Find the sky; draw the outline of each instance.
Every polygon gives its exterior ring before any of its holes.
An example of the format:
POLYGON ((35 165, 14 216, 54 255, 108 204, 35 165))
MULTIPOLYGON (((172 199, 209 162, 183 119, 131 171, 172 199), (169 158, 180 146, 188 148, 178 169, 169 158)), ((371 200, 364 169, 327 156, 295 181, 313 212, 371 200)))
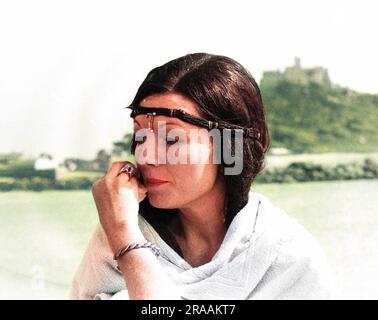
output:
POLYGON ((327 68, 332 82, 362 92, 378 94, 378 47, 376 39, 378 28, 377 10, 378 6, 374 0, 344 1, 289 1, 240 1, 203 1, 193 0, 189 2, 168 0, 152 1, 98 1, 94 0, 0 1, 0 153, 21 152, 29 156, 36 156, 42 153, 50 153, 57 161, 69 157, 94 158, 99 149, 111 150, 112 142, 120 140, 126 131, 132 130, 128 111, 122 109, 132 101, 138 87, 151 69, 168 61, 188 53, 205 52, 229 56, 244 65, 259 82, 264 70, 283 70, 294 63, 294 58, 299 56, 303 67, 323 66, 327 68))

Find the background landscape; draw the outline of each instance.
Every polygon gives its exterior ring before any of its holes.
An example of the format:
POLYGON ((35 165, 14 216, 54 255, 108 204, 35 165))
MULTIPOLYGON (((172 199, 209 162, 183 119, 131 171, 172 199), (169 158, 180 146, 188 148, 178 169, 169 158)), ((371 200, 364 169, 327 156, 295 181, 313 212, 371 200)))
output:
POLYGON ((207 52, 227 55, 242 63, 258 81, 263 97, 272 141, 264 169, 252 186, 252 191, 260 192, 303 224, 318 240, 327 257, 342 299, 377 299, 378 241, 378 95, 376 31, 378 27, 375 3, 363 0, 339 2, 313 1, 294 1, 235 2, 232 7, 226 0, 215 5, 194 0, 190 6, 178 6, 170 0, 163 4, 141 1, 133 5, 115 1, 100 2, 80 0, 62 3, 41 0, 33 2, 15 1, 0 5, 0 107, 0 299, 64 299, 89 239, 99 220, 90 190, 93 181, 104 174, 112 161, 133 159, 129 153, 132 126, 126 106, 150 69, 180 55, 192 52, 207 52), (146 22, 141 26, 140 17, 146 22))
MULTIPOLYGON (((366 274, 373 274, 378 266, 378 256, 370 250, 370 244, 378 242, 378 234, 374 228, 378 222, 377 205, 378 177, 378 128, 375 124, 378 107, 378 95, 364 94, 332 84, 328 79, 326 69, 317 68, 321 77, 312 77, 312 69, 304 70, 297 65, 282 73, 266 72, 260 84, 267 111, 272 139, 272 147, 267 158, 266 168, 252 187, 252 191, 261 192, 307 227, 316 237, 325 251, 333 268, 343 298, 367 298, 378 297, 378 290, 374 283, 363 281, 366 274), (364 262, 362 267, 356 264, 355 260, 364 262), (349 240, 353 233, 353 242, 349 240)), ((91 160, 69 158, 58 164, 49 159, 49 155, 43 154, 37 159, 26 159, 20 154, 4 154, 0 156, 0 187, 3 191, 0 195, 0 212, 13 214, 2 216, 0 243, 5 243, 16 233, 19 240, 0 253, 1 268, 0 278, 7 289, 0 294, 2 299, 15 298, 50 298, 57 299, 65 297, 73 275, 91 234, 97 222, 96 210, 89 190, 94 180, 105 173, 110 161, 132 159, 129 153, 131 134, 129 130, 121 141, 115 141, 110 152, 99 150, 95 159, 91 160), (19 256, 12 253, 24 251, 23 262, 32 267, 26 271, 22 264, 18 264, 19 256), (56 167, 40 170, 34 169, 36 162, 56 167)))

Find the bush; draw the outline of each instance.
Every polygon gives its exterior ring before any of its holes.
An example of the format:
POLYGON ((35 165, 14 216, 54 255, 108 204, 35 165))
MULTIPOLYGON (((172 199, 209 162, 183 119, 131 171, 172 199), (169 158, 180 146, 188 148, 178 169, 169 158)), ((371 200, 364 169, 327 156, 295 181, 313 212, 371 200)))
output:
POLYGON ((292 163, 286 167, 279 168, 267 169, 261 173, 256 182, 265 183, 277 183, 296 182, 315 181, 338 180, 363 179, 373 179, 378 178, 378 164, 370 159, 367 159, 362 163, 339 164, 337 165, 328 167, 317 164, 300 162, 292 163))
POLYGON ((82 189, 86 190, 91 189, 91 188, 93 184, 96 179, 87 177, 77 177, 73 178, 59 181, 56 181, 55 185, 56 189, 63 190, 82 190, 82 189))
POLYGON ((37 177, 55 180, 55 169, 43 170, 34 170, 34 160, 19 160, 7 165, 1 166, 0 171, 0 177, 7 177, 20 178, 18 179, 24 178, 28 178, 37 177))
POLYGON ((363 164, 363 169, 367 176, 367 177, 372 178, 377 178, 378 176, 378 163, 376 163, 370 159, 366 159, 363 164))
POLYGON ((10 191, 14 189, 13 182, 14 184, 14 179, 12 178, 0 178, 0 191, 10 191))
POLYGON ((0 181, 0 191, 23 190, 41 191, 43 190, 54 189, 54 183, 52 180, 44 178, 36 177, 32 177, 34 178, 24 178, 20 179, 10 178, 1 178, 0 181))
MULTIPOLYGON (((328 167, 317 164, 300 162, 292 163, 286 167, 267 169, 262 172, 258 177, 257 182, 262 183, 283 183, 313 181, 340 180, 361 179, 374 179, 378 178, 378 164, 372 160, 368 159, 361 163, 340 164, 328 167)), ((99 175, 91 173, 86 176, 82 174, 74 175, 65 179, 55 181, 51 179, 42 177, 21 178, 9 177, 0 177, 0 191, 23 190, 29 190, 38 191, 54 189, 61 190, 90 190, 95 180, 99 179, 99 175)))
POLYGON ((17 178, 1 177, 0 180, 0 191, 25 190, 39 191, 48 190, 90 190, 93 184, 96 179, 92 179, 85 177, 75 178, 67 180, 59 181, 53 181, 49 179, 39 177, 16 179, 17 178))

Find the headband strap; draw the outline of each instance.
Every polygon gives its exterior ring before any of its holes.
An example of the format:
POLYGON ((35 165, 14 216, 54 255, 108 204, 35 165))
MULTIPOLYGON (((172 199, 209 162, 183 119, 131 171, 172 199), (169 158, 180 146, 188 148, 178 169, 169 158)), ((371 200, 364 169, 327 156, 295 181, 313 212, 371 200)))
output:
POLYGON ((164 116, 177 118, 183 121, 194 125, 199 126, 206 128, 210 130, 214 128, 225 129, 239 129, 243 130, 243 136, 259 140, 260 134, 258 130, 254 128, 248 128, 224 122, 207 120, 193 116, 189 114, 185 111, 181 109, 173 109, 157 107, 149 107, 135 106, 131 105, 127 107, 132 110, 130 117, 134 118, 138 115, 142 114, 146 114, 148 116, 153 116, 160 115, 164 116))

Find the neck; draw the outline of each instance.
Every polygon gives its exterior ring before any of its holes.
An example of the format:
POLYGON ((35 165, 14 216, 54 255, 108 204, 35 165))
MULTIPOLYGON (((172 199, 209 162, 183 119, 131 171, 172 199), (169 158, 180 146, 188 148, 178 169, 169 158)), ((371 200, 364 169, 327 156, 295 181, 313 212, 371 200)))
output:
POLYGON ((178 236, 184 246, 189 247, 202 244, 207 246, 210 250, 212 249, 216 250, 220 245, 224 238, 227 228, 224 221, 225 199, 225 190, 224 179, 218 179, 214 186, 210 191, 194 201, 179 209, 180 212, 177 224, 178 236))

